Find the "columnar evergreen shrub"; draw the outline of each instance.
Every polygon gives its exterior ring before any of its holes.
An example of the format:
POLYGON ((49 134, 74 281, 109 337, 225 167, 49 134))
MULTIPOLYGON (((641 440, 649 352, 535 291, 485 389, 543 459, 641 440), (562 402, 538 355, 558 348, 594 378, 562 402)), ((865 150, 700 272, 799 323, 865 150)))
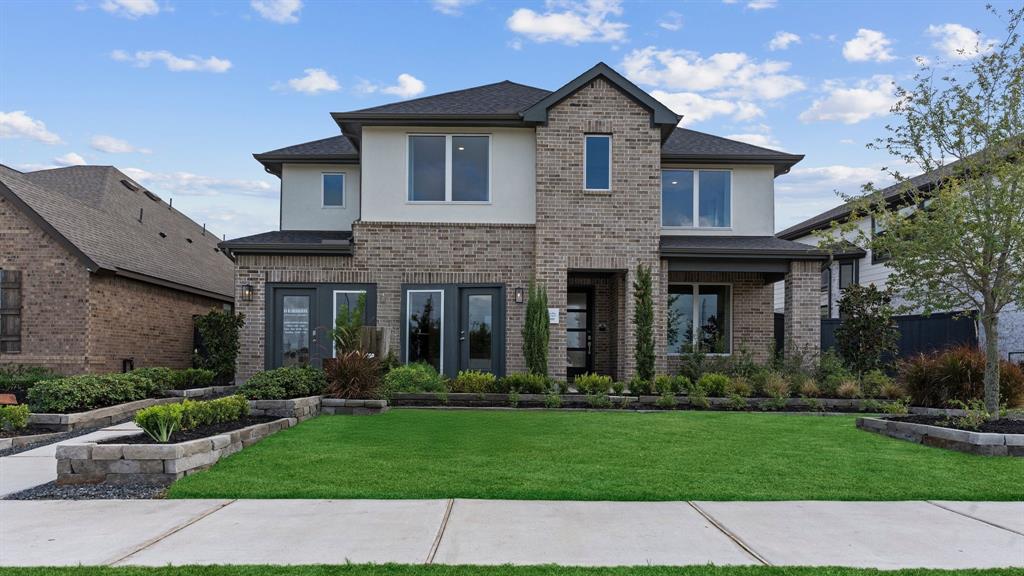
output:
POLYGON ((655 373, 654 314, 652 275, 650 267, 643 265, 637 267, 636 278, 633 284, 635 302, 634 317, 634 322, 636 338, 635 347, 635 359, 637 375, 644 380, 653 381, 655 373))
POLYGON ((528 370, 532 374, 548 375, 548 350, 550 334, 546 288, 541 284, 531 280, 529 291, 524 328, 522 332, 523 338, 523 351, 528 370))
POLYGON ((239 332, 244 323, 244 315, 225 311, 213 310, 205 315, 196 317, 195 323, 200 335, 201 345, 194 355, 193 362, 196 367, 212 370, 218 383, 227 384, 233 380, 236 362, 239 349, 239 332))

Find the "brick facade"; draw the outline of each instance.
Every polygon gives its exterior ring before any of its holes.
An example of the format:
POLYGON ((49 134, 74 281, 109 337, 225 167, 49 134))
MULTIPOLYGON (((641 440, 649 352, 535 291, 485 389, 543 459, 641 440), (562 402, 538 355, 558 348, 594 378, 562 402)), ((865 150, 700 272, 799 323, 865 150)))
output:
POLYGON ((90 273, 79 259, 4 198, 0 198, 0 268, 22 271, 22 352, 15 354, 0 354, 0 364, 19 364, 48 367, 64 374, 121 371, 121 358, 135 357, 135 366, 164 366, 180 368, 190 367, 193 341, 192 316, 222 306, 221 301, 110 275, 90 273))
POLYGON ((820 293, 821 263, 817 261, 792 261, 785 279, 785 352, 789 355, 801 354, 805 356, 816 354, 820 348, 820 332, 821 328, 820 309, 820 293))

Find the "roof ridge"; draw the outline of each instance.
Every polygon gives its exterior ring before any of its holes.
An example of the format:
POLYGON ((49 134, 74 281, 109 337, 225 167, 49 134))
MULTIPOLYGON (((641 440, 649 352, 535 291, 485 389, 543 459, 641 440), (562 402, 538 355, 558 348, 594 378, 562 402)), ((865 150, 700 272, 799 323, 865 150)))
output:
POLYGON ((381 107, 390 106, 397 104, 408 104, 443 96, 447 96, 499 85, 504 84, 511 84, 537 90, 546 90, 508 80, 499 81, 448 91, 410 99, 402 100, 350 111, 345 113, 371 112, 381 107))

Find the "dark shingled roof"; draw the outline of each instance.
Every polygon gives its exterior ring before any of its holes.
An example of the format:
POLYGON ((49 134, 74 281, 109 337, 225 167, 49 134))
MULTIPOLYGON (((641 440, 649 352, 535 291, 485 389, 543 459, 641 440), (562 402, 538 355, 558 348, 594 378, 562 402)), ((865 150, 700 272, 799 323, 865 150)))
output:
POLYGON ((350 254, 352 250, 351 240, 352 236, 352 231, 294 230, 266 232, 222 242, 220 245, 223 250, 231 254, 252 253, 293 253, 350 254))
MULTIPOLYGON (((829 226, 833 221, 842 220, 850 216, 853 206, 852 202, 848 202, 790 227, 776 234, 777 237, 790 240, 804 236, 812 232, 829 226)), ((919 189, 925 189, 935 184, 956 171, 959 162, 957 161, 911 178, 903 184, 896 184, 883 189, 881 193, 884 199, 888 201, 898 197, 911 187, 919 189)))
POLYGON ((739 257, 767 257, 807 259, 826 259, 828 254, 814 246, 781 239, 773 236, 704 236, 662 235, 660 250, 663 256, 679 256, 717 258, 732 256, 739 257))
POLYGON ((358 163, 359 159, 358 151, 346 136, 340 135, 307 142, 253 155, 255 159, 263 164, 267 171, 276 175, 281 176, 282 164, 286 162, 307 163, 325 162, 330 163, 358 163))
POLYGON ((662 161, 699 162, 715 162, 730 163, 734 162, 771 164, 776 167, 775 175, 787 173, 791 167, 801 160, 804 156, 777 151, 685 128, 676 128, 662 146, 662 161))
POLYGON ((0 191, 95 271, 102 269, 157 284, 170 284, 183 289, 233 300, 234 266, 230 259, 218 249, 216 236, 165 203, 112 166, 75 166, 25 173, 0 165, 0 191), (122 180, 138 189, 131 191, 122 180))
POLYGON ((503 115, 515 116, 548 95, 550 91, 505 80, 500 82, 414 99, 343 113, 344 116, 355 115, 503 115))

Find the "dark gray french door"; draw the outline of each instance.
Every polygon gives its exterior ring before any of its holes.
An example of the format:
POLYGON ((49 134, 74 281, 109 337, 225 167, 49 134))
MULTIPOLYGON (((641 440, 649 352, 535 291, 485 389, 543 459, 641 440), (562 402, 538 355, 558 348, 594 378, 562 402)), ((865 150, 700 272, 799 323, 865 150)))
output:
POLYGON ((567 380, 571 382, 575 377, 593 370, 593 351, 592 316, 593 301, 592 291, 585 289, 575 289, 567 291, 566 328, 567 380))
POLYGON ((458 340, 459 370, 476 370, 498 374, 502 373, 504 329, 503 322, 503 308, 501 300, 501 290, 497 288, 464 287, 459 289, 460 304, 459 309, 459 335, 458 340))
POLYGON ((314 340, 314 332, 316 328, 317 308, 316 289, 278 289, 274 291, 273 346, 274 366, 283 366, 316 365, 319 360, 314 340))

